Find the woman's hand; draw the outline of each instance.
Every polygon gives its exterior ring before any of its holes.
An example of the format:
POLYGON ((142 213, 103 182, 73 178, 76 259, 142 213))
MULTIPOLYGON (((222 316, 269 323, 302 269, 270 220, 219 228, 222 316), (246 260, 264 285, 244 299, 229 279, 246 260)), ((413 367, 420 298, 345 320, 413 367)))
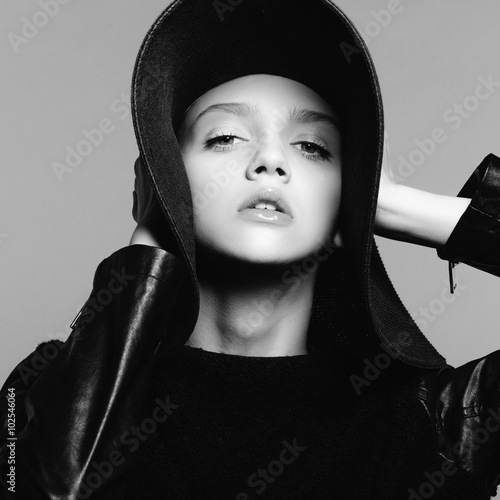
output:
POLYGON ((162 248, 158 241, 155 237, 150 229, 144 225, 138 224, 132 235, 129 245, 133 245, 137 244, 157 247, 162 248))
POLYGON ((167 244, 166 241, 167 235, 166 233, 167 223, 160 206, 152 189, 146 173, 143 167, 140 156, 136 161, 134 167, 136 177, 133 196, 134 196, 133 216, 138 224, 132 235, 129 245, 139 244, 161 248, 166 248, 167 244))
POLYGON ((445 244, 458 221, 470 203, 470 199, 460 198, 435 194, 398 184, 394 180, 391 170, 388 142, 386 135, 384 147, 384 154, 375 224, 375 233, 388 238, 437 248, 445 244))
POLYGON ((138 244, 151 246, 166 249, 170 247, 168 236, 171 234, 165 217, 155 197, 153 197, 149 203, 146 211, 140 215, 139 221, 133 233, 130 241, 130 245, 138 244))

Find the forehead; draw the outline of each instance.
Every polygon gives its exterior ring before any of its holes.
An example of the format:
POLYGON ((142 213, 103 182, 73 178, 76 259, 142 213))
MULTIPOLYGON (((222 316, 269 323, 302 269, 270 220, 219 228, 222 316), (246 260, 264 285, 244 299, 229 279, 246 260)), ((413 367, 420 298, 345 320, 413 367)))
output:
POLYGON ((192 122, 208 109, 220 109, 222 103, 245 103, 246 105, 241 108, 245 115, 269 112, 279 115, 290 115, 294 109, 304 109, 329 116, 338 122, 338 118, 334 110, 325 100, 309 87, 290 79, 272 75, 250 75, 229 81, 211 89, 196 100, 187 110, 185 116, 185 121, 192 122))

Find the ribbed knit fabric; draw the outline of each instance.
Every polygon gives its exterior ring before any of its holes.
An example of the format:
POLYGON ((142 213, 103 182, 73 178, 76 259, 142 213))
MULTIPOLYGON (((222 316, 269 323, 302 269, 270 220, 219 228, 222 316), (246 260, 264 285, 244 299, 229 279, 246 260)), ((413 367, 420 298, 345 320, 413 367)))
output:
MULTIPOLYGON (((261 498, 290 500, 297 499, 314 499, 385 500, 410 498, 411 488, 417 493, 421 485, 428 480, 424 474, 441 470, 441 461, 436 453, 432 430, 426 425, 427 417, 420 403, 401 390, 390 389, 382 377, 358 397, 348 379, 351 363, 321 359, 318 355, 283 357, 246 357, 209 352, 184 346, 178 356, 169 366, 157 372, 148 413, 154 415, 154 399, 169 400, 173 408, 166 421, 158 424, 158 431, 149 435, 138 447, 134 471, 129 480, 130 499, 195 499, 212 500, 261 498)), ((457 471, 432 493, 433 499, 489 499, 463 472, 457 471)))

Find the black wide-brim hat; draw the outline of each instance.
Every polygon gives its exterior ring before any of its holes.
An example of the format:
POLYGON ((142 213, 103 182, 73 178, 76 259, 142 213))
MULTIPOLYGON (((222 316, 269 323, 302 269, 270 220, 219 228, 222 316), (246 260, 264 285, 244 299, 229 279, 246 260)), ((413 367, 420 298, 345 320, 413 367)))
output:
POLYGON ((373 235, 379 179, 383 153, 384 125, 381 94, 373 63, 365 44, 353 24, 338 7, 326 0, 175 0, 164 11, 150 29, 142 45, 135 66, 132 88, 132 102, 134 125, 143 166, 175 240, 176 250, 188 266, 194 287, 196 282, 191 196, 175 130, 189 105, 209 89, 235 78, 251 74, 267 74, 283 76, 300 82, 313 89, 332 105, 339 115, 342 124, 343 144, 341 222, 343 239, 351 254, 362 301, 382 346, 405 364, 421 368, 439 368, 446 364, 444 359, 433 347, 418 328, 394 290, 375 245, 373 235))

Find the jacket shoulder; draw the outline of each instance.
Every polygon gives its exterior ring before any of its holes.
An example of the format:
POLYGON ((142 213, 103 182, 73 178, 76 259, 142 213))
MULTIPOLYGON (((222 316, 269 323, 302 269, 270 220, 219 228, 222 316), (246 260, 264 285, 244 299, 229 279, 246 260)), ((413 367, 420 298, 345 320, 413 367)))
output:
POLYGON ((422 402, 436 431, 438 452, 443 456, 471 474, 494 494, 500 481, 500 350, 456 368, 449 366, 442 369, 429 371, 421 374, 415 379, 415 389, 417 398, 422 402))
MULTIPOLYGON (((170 348, 183 343, 195 318, 191 311, 197 306, 197 299, 189 278, 180 260, 162 249, 141 245, 132 245, 119 250, 100 263, 96 271, 90 296, 72 325, 72 331, 65 343, 53 342, 40 344, 34 352, 18 364, 5 383, 0 398, 0 464, 6 462, 8 450, 6 444, 8 393, 15 394, 16 422, 16 492, 20 498, 35 500, 50 498, 78 499, 90 484, 96 465, 114 455, 124 462, 92 489, 94 498, 124 498, 125 483, 118 479, 125 477, 135 458, 125 442, 116 439, 125 435, 145 417, 145 388, 150 385, 152 371, 160 344, 164 343, 170 348)), ((0 489, 5 486, 7 475, 0 474, 0 489)))
POLYGON ((33 352, 32 352, 21 361, 17 365, 5 381, 1 390, 2 394, 7 388, 15 386, 18 389, 27 389, 43 371, 53 358, 54 359, 65 344, 61 341, 57 339, 40 343, 33 352))

